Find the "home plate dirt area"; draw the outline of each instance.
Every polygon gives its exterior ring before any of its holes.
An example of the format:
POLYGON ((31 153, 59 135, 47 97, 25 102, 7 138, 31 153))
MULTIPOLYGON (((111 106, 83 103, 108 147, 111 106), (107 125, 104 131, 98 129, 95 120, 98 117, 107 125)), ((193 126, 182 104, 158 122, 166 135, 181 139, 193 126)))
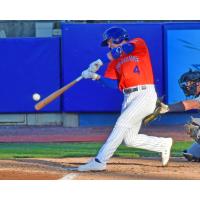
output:
POLYGON ((167 167, 162 167, 160 159, 152 158, 133 159, 119 158, 112 158, 109 162, 106 171, 98 172, 80 172, 76 171, 76 167, 84 163, 91 158, 64 158, 62 159, 26 159, 4 160, 0 160, 0 179, 3 180, 176 180, 174 179, 185 180, 200 179, 200 168, 199 163, 193 162, 188 162, 181 158, 171 158, 170 162, 167 167))

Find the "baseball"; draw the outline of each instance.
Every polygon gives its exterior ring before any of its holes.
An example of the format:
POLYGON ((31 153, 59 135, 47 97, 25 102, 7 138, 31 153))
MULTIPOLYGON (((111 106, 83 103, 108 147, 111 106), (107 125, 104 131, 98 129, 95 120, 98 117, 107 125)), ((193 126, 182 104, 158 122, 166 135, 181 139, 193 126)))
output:
POLYGON ((36 93, 34 93, 32 97, 34 101, 39 101, 41 97, 40 98, 40 94, 36 93))

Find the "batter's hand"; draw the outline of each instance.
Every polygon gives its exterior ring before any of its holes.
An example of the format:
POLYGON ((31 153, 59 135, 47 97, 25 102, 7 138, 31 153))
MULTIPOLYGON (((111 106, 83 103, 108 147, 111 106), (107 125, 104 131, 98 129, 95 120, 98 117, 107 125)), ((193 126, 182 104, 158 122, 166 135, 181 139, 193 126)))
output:
POLYGON ((93 62, 89 65, 88 71, 93 72, 97 72, 99 69, 103 64, 103 62, 99 59, 93 62))
POLYGON ((100 75, 99 75, 96 73, 92 72, 87 69, 88 70, 84 70, 81 75, 84 79, 89 79, 96 80, 100 79, 100 75))

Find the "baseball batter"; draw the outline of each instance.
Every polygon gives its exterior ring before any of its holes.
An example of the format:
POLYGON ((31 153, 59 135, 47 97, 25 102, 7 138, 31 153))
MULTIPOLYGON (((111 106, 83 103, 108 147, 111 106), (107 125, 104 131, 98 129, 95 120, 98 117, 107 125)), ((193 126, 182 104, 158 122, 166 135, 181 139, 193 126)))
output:
POLYGON ((153 112, 155 108, 157 97, 155 89, 152 68, 148 49, 145 41, 141 38, 137 38, 130 40, 127 32, 124 28, 118 27, 112 27, 103 32, 103 40, 101 44, 103 46, 107 46, 109 49, 107 56, 109 63, 106 71, 104 77, 103 77, 96 73, 100 65, 100 60, 93 62, 88 69, 82 72, 82 78, 97 80, 103 84, 113 88, 118 88, 124 95, 124 100, 122 106, 121 113, 110 135, 105 143, 99 151, 96 157, 92 159, 87 163, 78 167, 78 171, 105 170, 106 168, 106 164, 111 157, 122 142, 129 147, 134 147, 162 153, 161 154, 162 158, 162 165, 166 166, 169 160, 172 143, 172 138, 166 138, 149 136, 142 134, 138 134, 142 123, 143 118, 153 112))

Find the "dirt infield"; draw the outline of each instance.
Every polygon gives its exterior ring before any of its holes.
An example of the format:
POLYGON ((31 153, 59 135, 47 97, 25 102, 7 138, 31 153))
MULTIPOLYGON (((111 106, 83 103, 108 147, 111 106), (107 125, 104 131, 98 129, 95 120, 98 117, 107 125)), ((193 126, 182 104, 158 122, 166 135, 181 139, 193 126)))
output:
POLYGON ((147 159, 134 159, 116 158, 112 158, 108 164, 106 171, 100 172, 80 172, 68 170, 74 168, 81 164, 86 162, 89 158, 64 158, 62 159, 27 159, 5 160, 0 160, 0 179, 3 180, 56 180, 60 179, 67 180, 73 179, 74 180, 173 180, 177 179, 182 180, 192 180, 196 179, 200 180, 200 163, 190 162, 185 161, 183 158, 172 158, 168 166, 162 168, 160 160, 155 158, 147 159))
MULTIPOLYGON (((150 158, 136 159, 112 158, 108 164, 107 170, 103 172, 84 172, 70 171, 69 168, 77 167, 77 166, 86 162, 89 158, 65 158, 61 159, 24 159, 4 160, 0 160, 0 180, 54 180, 63 179, 68 180, 72 179, 77 180, 104 180, 108 179, 115 180, 124 180, 128 179, 132 180, 139 179, 137 180, 143 179, 147 180, 152 179, 156 180, 161 179, 196 179, 200 180, 200 163, 193 163, 185 161, 184 158, 172 158, 171 161, 167 167, 162 167, 160 160, 155 158, 149 159, 150 158)), ((107 137, 112 129, 112 127, 86 127, 74 128, 52 127, 0 127, 0 142, 80 142, 85 142, 104 141, 107 137)), ((178 126, 173 125, 169 126, 159 126, 143 127, 140 133, 144 133, 148 135, 168 137, 173 137, 174 141, 189 141, 191 140, 184 132, 183 126, 178 126)))

